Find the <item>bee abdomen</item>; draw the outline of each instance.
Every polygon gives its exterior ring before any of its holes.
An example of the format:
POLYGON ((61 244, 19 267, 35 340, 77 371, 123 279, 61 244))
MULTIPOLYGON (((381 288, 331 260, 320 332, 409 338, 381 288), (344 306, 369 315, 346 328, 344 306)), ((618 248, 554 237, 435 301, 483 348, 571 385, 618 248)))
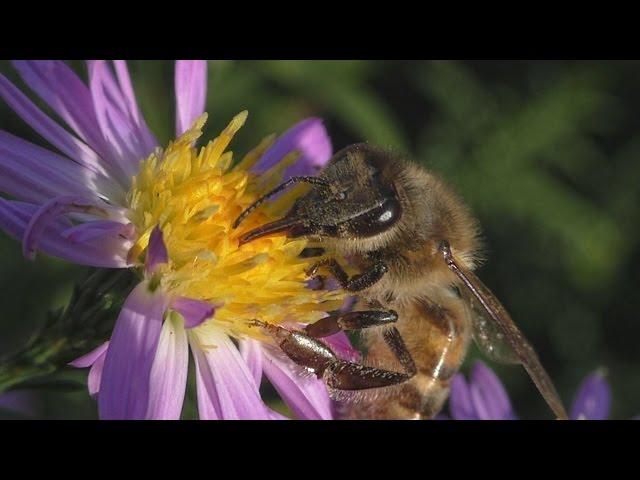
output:
POLYGON ((450 380, 434 379, 429 376, 418 373, 412 380, 401 385, 396 386, 360 394, 356 401, 343 405, 341 417, 347 419, 402 419, 411 420, 430 419, 439 413, 449 394, 450 380))
MULTIPOLYGON (((399 318, 396 325, 416 365, 416 374, 408 381, 380 392, 371 392, 359 402, 348 406, 346 416, 353 419, 431 419, 440 412, 448 396, 451 380, 458 370, 466 354, 470 337, 470 323, 466 311, 457 299, 445 296, 437 303, 421 299, 398 311, 399 318)), ((367 363, 382 366, 392 366, 398 364, 380 336, 369 336, 367 343, 367 363)))

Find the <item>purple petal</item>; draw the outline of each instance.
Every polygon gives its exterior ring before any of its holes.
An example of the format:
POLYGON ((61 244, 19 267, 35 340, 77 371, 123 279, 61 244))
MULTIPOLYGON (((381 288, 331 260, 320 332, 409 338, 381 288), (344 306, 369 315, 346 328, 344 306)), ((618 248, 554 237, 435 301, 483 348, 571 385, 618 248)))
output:
POLYGON ((306 288, 310 289, 311 290, 319 290, 323 288, 324 287, 324 283, 319 277, 316 277, 306 280, 306 288))
POLYGON ((89 90, 82 80, 62 61, 47 60, 43 61, 14 61, 14 65, 24 81, 77 133, 79 137, 100 154, 104 154, 107 149, 95 116, 91 95, 89 90))
POLYGON ((78 368, 82 368, 91 367, 87 381, 88 390, 90 395, 94 398, 96 398, 99 391, 101 377, 107 350, 109 345, 109 341, 102 344, 90 352, 70 362, 69 365, 78 368))
POLYGON ((146 416, 147 419, 180 419, 186 388, 188 364, 188 343, 185 329, 173 318, 169 316, 163 326, 150 377, 149 405, 146 416))
POLYGON ((297 162, 286 170, 284 177, 286 178, 297 175, 308 175, 316 173, 329 161, 332 155, 332 147, 330 139, 321 120, 317 118, 309 118, 298 123, 286 132, 268 149, 254 168, 257 173, 262 173, 281 161, 285 156, 293 151, 301 152, 301 156, 297 162))
POLYGON ((91 367, 88 377, 87 382, 88 390, 91 397, 95 399, 99 393, 102 376, 102 374, 107 353, 105 350, 95 361, 91 367))
POLYGON ((324 338, 323 341, 341 358, 353 362, 359 360, 360 354, 358 350, 354 348, 345 332, 339 332, 324 338))
POLYGON ((53 220, 62 215, 73 212, 96 214, 102 214, 107 212, 96 206, 94 202, 79 196, 70 195, 66 196, 55 197, 44 204, 37 210, 31 218, 24 233, 23 240, 23 253, 26 258, 30 259, 34 259, 38 244, 46 228, 50 225, 53 220))
POLYGON ((272 420, 289 420, 289 418, 271 409, 269 409, 269 413, 271 421, 272 420))
POLYGON ((239 350, 242 357, 246 363, 254 379, 256 385, 259 389, 261 383, 263 370, 263 356, 260 343, 249 339, 239 340, 239 350))
POLYGON ((150 151, 160 144, 157 140, 147 125, 138 106, 136 98, 126 63, 126 61, 120 60, 115 60, 114 65, 119 86, 130 118, 135 125, 142 141, 143 148, 150 151))
POLYGON ((143 120, 139 109, 126 62, 122 60, 114 60, 114 65, 119 86, 122 94, 122 98, 125 104, 125 108, 129 113, 132 119, 138 124, 143 120))
POLYGON ((196 368, 197 394, 199 415, 201 419, 268 419, 272 418, 270 411, 263 402, 253 377, 237 349, 226 334, 215 331, 207 332, 206 346, 200 346, 195 338, 190 338, 192 350, 195 358, 196 368))
POLYGON ((140 134, 140 128, 129 115, 127 108, 127 103, 106 61, 94 61, 89 63, 90 90, 99 127, 110 148, 108 159, 113 169, 117 169, 122 176, 123 181, 128 182, 132 175, 136 174, 141 160, 145 159, 152 151, 144 136, 140 134))
POLYGON ((176 133, 178 136, 185 132, 204 111, 205 109, 207 85, 207 61, 203 60, 196 61, 186 60, 177 60, 175 67, 176 120, 176 133))
POLYGON ((39 408, 39 400, 33 392, 29 391, 13 390, 0 394, 0 409, 3 409, 21 413, 25 415, 34 415, 39 408))
POLYGON ((98 194, 109 194, 105 190, 117 188, 110 180, 68 159, 0 130, 0 190, 20 200, 41 203, 55 196, 73 194, 89 196, 94 196, 98 194))
POLYGON ((478 385, 471 382, 469 388, 471 399, 474 409, 478 416, 478 419, 483 420, 503 420, 504 418, 495 415, 494 411, 491 407, 490 402, 483 396, 483 392, 479 389, 478 385))
POLYGON ((163 238, 163 234, 160 228, 156 226, 151 233, 148 245, 145 265, 145 269, 148 274, 155 272, 158 266, 159 265, 168 263, 169 257, 167 249, 163 238))
POLYGON ((344 302, 340 308, 340 312, 346 313, 351 312, 354 308, 358 300, 357 297, 353 296, 348 296, 344 301, 344 302))
MULTIPOLYGON (((322 281, 319 277, 315 277, 306 281, 306 285, 308 289, 315 290, 324 289, 329 291, 340 289, 341 287, 339 283, 336 279, 332 277, 322 281)), ((351 312, 356 305, 358 300, 356 296, 349 296, 345 298, 345 299, 339 310, 343 313, 351 312)))
POLYGON ((310 375, 305 376, 301 368, 296 366, 293 362, 276 349, 265 344, 262 349, 264 355, 263 368, 264 372, 285 403, 293 412, 297 418, 312 420, 332 419, 332 404, 326 387, 322 380, 310 375))
POLYGON ((595 372, 587 377, 582 383, 576 394, 572 405, 570 418, 575 419, 598 420, 604 420, 608 418, 610 412, 611 402, 611 389, 603 374, 599 372, 595 372))
POLYGON ((136 171, 136 167, 143 156, 141 152, 137 152, 133 143, 137 140, 132 138, 134 134, 132 126, 128 124, 119 108, 125 107, 124 99, 119 95, 114 95, 114 91, 120 93, 107 63, 103 61, 88 62, 90 88, 98 125, 109 149, 103 156, 113 176, 118 177, 123 186, 136 171))
MULTIPOLYGON (((103 236, 81 243, 72 243, 62 234, 69 229, 69 224, 60 220, 56 220, 45 228, 40 239, 40 250, 50 255, 78 264, 97 267, 112 268, 120 268, 129 266, 127 259, 127 254, 132 245, 130 240, 109 232, 103 236)), ((0 198, 0 228, 19 241, 23 238, 30 221, 39 208, 38 206, 26 203, 6 200, 0 198)))
POLYGON ((148 284, 144 281, 134 289, 125 302, 115 325, 107 352, 100 387, 100 392, 98 402, 100 419, 145 419, 149 400, 151 371, 160 338, 163 316, 169 302, 167 298, 159 288, 150 293, 148 284))
POLYGON ((109 343, 108 340, 102 344, 88 353, 82 356, 77 358, 69 363, 69 365, 78 368, 86 368, 92 366, 100 356, 101 356, 107 351, 109 343))
POLYGON ((481 419, 507 420, 513 418, 513 410, 508 395, 501 382, 492 370, 481 362, 476 362, 472 368, 470 385, 471 397, 475 407, 476 411, 481 419))
POLYGON ((469 387, 466 380, 462 374, 456 374, 451 383, 451 391, 449 401, 449 405, 451 416, 456 420, 478 420, 478 415, 473 404, 469 387))
POLYGON ((179 313, 184 319, 184 324, 185 328, 193 328, 201 324, 206 320, 212 317, 215 312, 216 306, 208 302, 184 297, 177 297, 172 301, 171 308, 179 313))
POLYGON ((0 73, 0 95, 15 112, 27 123, 54 146, 70 158, 82 165, 98 173, 106 174, 100 157, 86 144, 63 128, 46 115, 18 89, 0 73))
POLYGON ((89 241, 106 235, 111 236, 120 236, 124 238, 133 239, 135 228, 132 224, 124 224, 119 222, 108 220, 98 220, 83 223, 76 225, 62 232, 62 236, 71 242, 78 243, 84 243, 89 241))

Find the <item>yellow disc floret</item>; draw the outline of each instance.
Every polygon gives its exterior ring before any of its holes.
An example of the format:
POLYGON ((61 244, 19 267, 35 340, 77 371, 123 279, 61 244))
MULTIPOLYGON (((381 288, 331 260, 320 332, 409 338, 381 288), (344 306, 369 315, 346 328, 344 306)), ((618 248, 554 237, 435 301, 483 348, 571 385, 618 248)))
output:
POLYGON ((199 118, 192 127, 163 150, 159 149, 142 162, 138 175, 134 177, 129 195, 131 221, 137 228, 139 237, 129 254, 131 261, 143 262, 151 232, 158 225, 162 230, 170 261, 159 270, 159 280, 164 290, 172 294, 220 304, 213 317, 197 329, 220 328, 237 337, 245 335, 260 336, 259 331, 248 327, 246 322, 255 319, 277 324, 288 322, 310 323, 324 316, 324 312, 338 308, 344 296, 338 291, 312 290, 306 287, 307 277, 305 273, 313 261, 298 256, 308 243, 303 239, 288 239, 283 236, 263 238, 239 246, 238 239, 243 232, 281 216, 291 200, 289 194, 252 215, 239 229, 233 230, 232 224, 239 214, 266 190, 280 181, 282 172, 293 157, 286 158, 267 172, 259 176, 247 170, 260 158, 272 139, 265 140, 236 166, 232 168, 232 152, 226 152, 226 148, 247 117, 245 111, 235 117, 219 136, 200 149, 195 147, 196 140, 201 136, 206 114, 199 118))

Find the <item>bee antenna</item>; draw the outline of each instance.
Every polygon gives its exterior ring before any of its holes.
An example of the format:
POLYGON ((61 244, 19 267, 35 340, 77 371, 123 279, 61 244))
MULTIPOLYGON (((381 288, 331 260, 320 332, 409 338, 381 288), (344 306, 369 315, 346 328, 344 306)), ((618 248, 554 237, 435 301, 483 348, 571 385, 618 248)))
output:
POLYGON ((293 176, 264 195, 259 198, 242 212, 232 225, 234 229, 237 228, 244 219, 269 198, 297 183, 308 183, 314 185, 320 185, 325 187, 329 187, 329 183, 317 177, 309 176, 293 176))

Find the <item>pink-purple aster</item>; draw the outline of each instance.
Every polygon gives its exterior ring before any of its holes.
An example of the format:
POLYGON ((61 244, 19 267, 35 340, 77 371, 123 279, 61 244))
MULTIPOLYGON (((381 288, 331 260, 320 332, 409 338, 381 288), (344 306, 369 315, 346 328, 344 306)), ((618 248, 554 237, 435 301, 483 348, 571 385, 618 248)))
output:
MULTIPOLYGON (((478 361, 472 367, 468 380, 461 374, 457 374, 452 381, 449 403, 449 409, 451 417, 456 420, 514 420, 518 419, 505 388, 494 372, 483 363, 478 361)), ((575 394, 571 408, 570 418, 574 420, 606 420, 609 416, 611 405, 611 389, 602 371, 596 371, 585 378, 575 394)))
MULTIPOLYGON (((75 263, 94 267, 135 268, 142 278, 124 303, 109 341, 71 363, 78 368, 90 367, 88 389, 98 400, 99 416, 104 419, 180 419, 186 387, 190 349, 195 361, 199 418, 207 419, 263 419, 284 418, 264 404, 259 389, 264 374, 297 418, 332 419, 332 403, 321 380, 304 375, 263 338, 246 328, 247 314, 264 315, 262 319, 276 323, 313 322, 342 302, 340 293, 305 289, 305 262, 298 257, 305 240, 269 239, 239 248, 230 228, 231 220, 266 188, 288 175, 313 173, 328 161, 333 149, 321 121, 312 117, 299 123, 277 139, 266 139, 236 166, 225 148, 246 119, 246 111, 236 117, 219 136, 201 148, 195 146, 206 118, 204 114, 207 82, 206 61, 178 61, 175 68, 176 140, 163 148, 148 127, 140 110, 125 61, 89 61, 87 84, 62 61, 18 61, 13 63, 24 83, 54 111, 58 119, 51 118, 0 73, 0 97, 51 146, 46 149, 0 130, 0 191, 10 198, 0 198, 0 229, 22 242, 24 255, 32 260, 38 251, 75 263)), ((329 340, 337 350, 350 355, 347 337, 337 336, 329 340)), ((287 198, 282 198, 254 221, 258 222, 284 208, 287 198)))

